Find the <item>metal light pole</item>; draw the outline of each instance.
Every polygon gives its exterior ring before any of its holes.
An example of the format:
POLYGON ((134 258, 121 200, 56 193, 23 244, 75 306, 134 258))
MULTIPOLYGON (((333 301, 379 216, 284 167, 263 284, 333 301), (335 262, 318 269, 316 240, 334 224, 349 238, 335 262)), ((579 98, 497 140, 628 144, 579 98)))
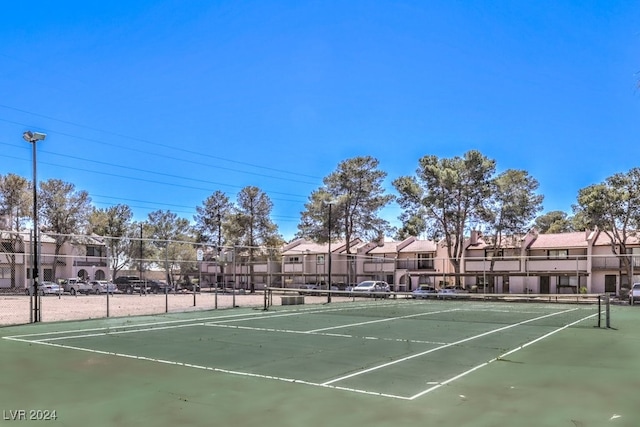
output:
POLYGON ((33 179, 33 228, 34 232, 33 237, 33 246, 32 250, 33 254, 33 269, 32 273, 33 283, 33 293, 34 303, 33 307, 34 313, 34 322, 39 322, 40 318, 40 313, 38 301, 38 295, 39 291, 38 287, 39 271, 38 245, 39 240, 38 227, 37 190, 36 142, 44 140, 46 138, 46 134, 35 132, 27 131, 23 133, 23 139, 32 144, 32 157, 33 179))
POLYGON ((332 274, 332 258, 331 247, 332 227, 331 214, 333 202, 329 202, 328 207, 328 238, 329 236, 328 243, 328 282, 327 287, 328 285, 327 294, 328 295, 327 302, 330 303, 331 301, 331 296, 332 274))

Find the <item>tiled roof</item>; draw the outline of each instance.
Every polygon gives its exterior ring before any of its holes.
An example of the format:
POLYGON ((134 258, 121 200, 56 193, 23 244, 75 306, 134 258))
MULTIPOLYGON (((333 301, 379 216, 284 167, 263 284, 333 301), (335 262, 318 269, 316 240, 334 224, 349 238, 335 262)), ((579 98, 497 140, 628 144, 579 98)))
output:
POLYGON ((428 240, 415 240, 405 247, 400 250, 400 252, 411 252, 415 253, 424 252, 436 252, 437 246, 435 242, 428 240))
POLYGON ((530 246, 531 249, 566 248, 586 248, 588 244, 586 232, 582 231, 582 232, 561 233, 549 234, 539 234, 537 238, 532 243, 530 246))
POLYGON ((297 245, 282 252, 283 255, 294 255, 303 254, 307 252, 316 254, 319 253, 328 253, 328 244, 319 244, 314 242, 308 241, 303 241, 297 245))
POLYGON ((377 245, 365 253, 370 254, 383 254, 396 253, 397 249, 398 245, 402 242, 393 241, 389 242, 390 241, 385 241, 381 247, 377 245))
MULTIPOLYGON (((599 232, 594 243, 595 246, 607 246, 611 244, 609 236, 604 232, 599 232)), ((636 245, 640 244, 640 238, 636 235, 628 235, 626 241, 626 245, 636 245)))

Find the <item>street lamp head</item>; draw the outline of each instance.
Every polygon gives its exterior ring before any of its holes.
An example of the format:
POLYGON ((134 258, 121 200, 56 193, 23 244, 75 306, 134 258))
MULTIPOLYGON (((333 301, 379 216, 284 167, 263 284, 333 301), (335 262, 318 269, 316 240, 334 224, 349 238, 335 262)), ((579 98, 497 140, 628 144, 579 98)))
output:
POLYGON ((40 141, 45 139, 46 138, 46 134, 37 132, 27 131, 23 133, 23 139, 28 142, 31 143, 35 143, 36 141, 40 141))

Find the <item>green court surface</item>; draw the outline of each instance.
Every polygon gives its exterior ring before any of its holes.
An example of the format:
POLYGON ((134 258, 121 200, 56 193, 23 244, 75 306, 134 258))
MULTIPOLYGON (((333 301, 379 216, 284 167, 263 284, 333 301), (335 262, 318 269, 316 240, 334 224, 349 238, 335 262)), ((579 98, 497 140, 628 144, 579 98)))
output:
POLYGON ((640 417, 640 370, 634 366, 640 357, 640 307, 611 306, 611 328, 606 328, 594 304, 556 304, 489 302, 364 300, 320 305, 280 306, 267 310, 233 309, 75 322, 43 323, 2 328, 0 343, 2 425, 127 426, 487 426, 638 426, 640 417), (32 420, 54 415, 55 420, 32 420))

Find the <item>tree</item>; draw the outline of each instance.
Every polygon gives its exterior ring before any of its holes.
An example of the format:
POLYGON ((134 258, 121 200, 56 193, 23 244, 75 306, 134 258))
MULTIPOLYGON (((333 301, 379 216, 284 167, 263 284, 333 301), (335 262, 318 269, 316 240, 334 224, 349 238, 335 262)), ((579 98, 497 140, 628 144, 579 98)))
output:
MULTIPOLYGON (((139 271, 141 280, 144 276, 144 272, 150 264, 156 264, 153 260, 157 259, 158 248, 149 242, 153 229, 148 222, 142 221, 140 222, 133 222, 128 229, 123 240, 124 243, 122 259, 122 263, 132 269, 139 271)), ((162 263, 157 264, 162 266, 162 263)))
POLYGON ((197 206, 194 218, 196 224, 195 228, 198 234, 198 241, 216 244, 218 246, 222 246, 223 242, 222 224, 227 216, 231 213, 233 206, 226 194, 220 191, 216 191, 204 201, 202 206, 197 206))
POLYGON ((85 232, 88 224, 88 216, 92 209, 90 204, 91 200, 87 192, 76 190, 75 185, 58 179, 51 179, 41 183, 39 195, 40 204, 39 209, 41 214, 43 231, 50 233, 55 240, 55 247, 52 270, 53 277, 56 278, 56 268, 62 246, 71 239, 74 234, 85 232))
POLYGON ((550 211, 536 218, 534 222, 534 226, 538 232, 542 234, 553 233, 560 233, 572 231, 571 222, 567 213, 562 211, 550 211))
POLYGON ((445 238, 448 256, 454 268, 458 285, 460 281, 461 260, 464 250, 465 233, 469 231, 471 223, 480 221, 484 202, 491 194, 491 178, 495 170, 495 161, 489 159, 477 151, 472 150, 465 153, 463 157, 444 158, 428 155, 419 159, 419 166, 414 177, 405 176, 394 180, 393 185, 400 194, 398 201, 400 205, 407 213, 409 218, 415 215, 425 215, 431 239, 445 238))
POLYGON ((572 216, 562 211, 550 211, 540 216, 535 219, 534 226, 541 234, 560 233, 579 231, 583 231, 587 229, 583 213, 579 212, 572 216))
POLYGON ((613 254, 618 255, 626 272, 626 276, 630 284, 632 280, 632 260, 626 255, 630 253, 630 248, 628 248, 629 238, 637 235, 637 231, 640 224, 640 168, 633 168, 626 173, 618 173, 608 178, 602 183, 589 186, 579 190, 577 204, 573 206, 576 216, 580 215, 586 227, 593 229, 597 227, 600 232, 608 236, 611 250, 613 254))
POLYGON ((227 225, 226 231, 228 241, 238 247, 237 249, 248 254, 251 293, 255 291, 253 261, 257 248, 279 247, 284 241, 278 233, 277 225, 271 221, 270 216, 273 208, 273 204, 267 195, 257 187, 247 186, 238 193, 236 205, 227 225))
MULTIPOLYGON (((193 232, 188 220, 180 218, 176 214, 169 211, 162 210, 158 210, 148 214, 148 223, 150 232, 150 236, 153 240, 152 245, 162 252, 164 258, 161 262, 165 270, 168 283, 173 284, 173 272, 176 267, 184 265, 184 253, 181 246, 185 243, 189 243, 192 254, 192 260, 191 268, 188 272, 191 272, 196 259, 195 254, 193 232), (174 258, 179 254, 181 258, 174 258)), ((181 270, 181 274, 186 274, 187 272, 181 270)))
POLYGON ((9 265, 10 275, 10 288, 16 288, 16 253, 20 247, 24 247, 19 232, 22 230, 25 219, 28 217, 31 207, 29 203, 29 180, 14 174, 9 174, 5 176, 0 175, 0 219, 5 219, 4 226, 0 220, 0 230, 8 230, 0 235, 0 251, 4 256, 9 265))
POLYGON ((106 239, 107 246, 110 256, 110 263, 111 277, 115 278, 118 272, 131 262, 129 255, 131 243, 130 235, 132 232, 132 224, 133 213, 130 207, 126 205, 119 204, 110 208, 102 209, 94 209, 89 217, 89 225, 92 232, 102 236, 106 239))
POLYGON ((5 176, 0 175, 0 217, 5 218, 5 224, 2 228, 15 231, 22 231, 24 223, 28 218, 32 208, 29 189, 30 185, 28 180, 15 174, 10 173, 5 176))
MULTIPOLYGON (((380 210, 393 200, 395 196, 386 194, 382 185, 387 173, 378 169, 380 161, 370 156, 361 156, 345 160, 339 163, 335 171, 323 179, 323 186, 313 192, 301 215, 297 236, 311 239, 320 243, 330 242, 336 239, 345 239, 347 259, 351 257, 351 243, 356 237, 369 240, 380 239, 394 231, 388 222, 380 217, 380 210)), ((348 262, 348 278, 355 277, 355 263, 348 262)))
MULTIPOLYGON (((372 239, 393 231, 388 222, 379 217, 379 211, 393 200, 395 196, 386 194, 382 184, 387 173, 378 169, 379 161, 371 156, 350 158, 339 163, 337 170, 323 179, 323 186, 313 192, 305 206, 306 211, 302 212, 298 235, 322 243, 326 242, 335 237, 343 238, 348 242, 355 238, 372 239), (329 230, 328 205, 332 203, 332 213, 331 230, 329 230)), ((347 254, 351 250, 347 245, 347 254)))
POLYGON ((414 214, 410 214, 407 212, 403 212, 399 218, 403 225, 398 230, 396 234, 395 239, 400 241, 412 236, 419 236, 427 231, 428 224, 425 219, 425 215, 420 213, 414 214))
MULTIPOLYGON (((502 173, 493 179, 490 184, 491 194, 486 201, 480 211, 486 227, 484 234, 488 241, 490 251, 495 255, 507 244, 508 240, 523 234, 530 228, 535 216, 542 208, 543 196, 535 193, 539 186, 538 181, 531 177, 526 171, 509 169, 502 173)), ((492 255, 489 271, 493 273, 496 257, 492 255)))
MULTIPOLYGON (((197 206, 194 218, 196 223, 197 239, 198 242, 211 243, 215 245, 216 249, 216 256, 220 257, 222 253, 222 246, 226 243, 223 239, 223 224, 228 223, 233 207, 227 195, 221 191, 216 191, 205 200, 202 206, 197 206)), ((219 262, 220 274, 224 278, 224 263, 219 262)))

